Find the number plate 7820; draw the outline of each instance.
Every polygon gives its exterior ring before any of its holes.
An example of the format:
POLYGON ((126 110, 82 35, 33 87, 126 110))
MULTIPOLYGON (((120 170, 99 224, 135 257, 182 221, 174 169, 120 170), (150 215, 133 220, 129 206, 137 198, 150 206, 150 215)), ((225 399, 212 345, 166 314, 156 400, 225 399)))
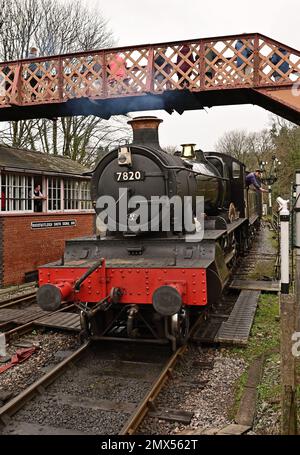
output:
POLYGON ((144 180, 145 176, 145 175, 144 171, 141 171, 137 170, 135 171, 128 171, 116 172, 115 171, 114 176, 117 182, 137 181, 139 181, 144 180))

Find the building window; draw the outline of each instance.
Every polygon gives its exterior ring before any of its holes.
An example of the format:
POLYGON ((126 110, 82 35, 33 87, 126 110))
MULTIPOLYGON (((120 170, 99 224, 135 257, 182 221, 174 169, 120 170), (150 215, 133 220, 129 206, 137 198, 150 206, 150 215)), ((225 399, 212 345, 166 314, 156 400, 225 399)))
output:
POLYGON ((61 179, 57 177, 47 177, 43 178, 17 174, 1 172, 0 175, 1 199, 0 212, 43 212, 47 211, 51 212, 69 210, 89 210, 93 209, 90 194, 90 182, 73 179, 61 179), (40 192, 42 196, 47 196, 40 199, 34 197, 37 192, 38 184, 40 187, 40 192))
POLYGON ((48 205, 48 211, 57 211, 61 210, 61 181, 59 178, 55 178, 49 177, 48 180, 48 199, 47 197, 48 205))
POLYGON ((39 177, 34 177, 34 182, 33 203, 33 211, 36 212, 42 212, 46 209, 45 200, 45 195, 43 191, 43 178, 39 177))
POLYGON ((80 185, 78 181, 74 180, 65 180, 64 183, 64 209, 67 210, 78 210, 79 208, 79 195, 80 185))
POLYGON ((64 210, 88 210, 92 209, 92 206, 90 192, 90 183, 86 181, 80 182, 73 179, 64 180, 64 210))
POLYGON ((85 181, 80 183, 82 184, 80 185, 81 189, 81 196, 80 200, 81 204, 81 209, 84 210, 88 210, 92 209, 92 204, 90 190, 90 182, 85 181))
POLYGON ((33 191, 33 178, 29 176, 20 175, 16 174, 9 174, 1 173, 0 180, 1 178, 1 211, 9 212, 10 211, 16 212, 19 211, 25 212, 29 212, 33 211, 32 197, 33 191))

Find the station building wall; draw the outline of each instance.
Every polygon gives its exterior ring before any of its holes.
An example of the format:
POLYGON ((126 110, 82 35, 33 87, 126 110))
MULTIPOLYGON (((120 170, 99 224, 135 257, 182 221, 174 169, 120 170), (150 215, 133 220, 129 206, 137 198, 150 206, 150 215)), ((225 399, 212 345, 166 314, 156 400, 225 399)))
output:
POLYGON ((65 240, 78 237, 93 235, 94 231, 95 214, 90 212, 84 213, 73 212, 75 213, 64 213, 60 214, 56 213, 6 214, 0 215, 0 287, 17 284, 22 284, 25 280, 25 273, 34 271, 41 265, 58 260, 63 256, 65 240), (68 221, 75 225, 65 227, 33 228, 37 223, 42 223, 43 227, 47 221, 53 225, 55 221, 68 221))

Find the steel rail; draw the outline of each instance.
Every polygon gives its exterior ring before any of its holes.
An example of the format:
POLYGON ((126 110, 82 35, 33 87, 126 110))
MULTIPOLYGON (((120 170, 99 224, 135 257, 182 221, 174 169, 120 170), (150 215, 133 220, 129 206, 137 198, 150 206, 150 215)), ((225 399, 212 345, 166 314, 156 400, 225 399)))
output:
POLYGON ((35 280, 34 282, 26 283, 19 285, 15 285, 7 287, 1 288, 0 291, 0 296, 2 296, 8 294, 14 294, 18 293, 27 289, 34 288, 36 287, 37 283, 35 280))
POLYGON ((49 386, 59 376, 64 373, 64 372, 73 362, 77 361, 90 345, 90 342, 87 342, 65 359, 55 366, 52 370, 47 373, 24 390, 16 397, 11 400, 0 408, 0 421, 5 425, 9 423, 11 416, 15 414, 19 410, 34 396, 38 394, 43 393, 45 388, 49 386))
POLYGON ((154 401, 157 397, 168 379, 172 374, 175 365, 179 358, 183 355, 187 348, 187 345, 184 345, 177 350, 167 362, 162 371, 152 386, 151 389, 143 399, 143 400, 138 406, 136 410, 130 417, 125 424, 121 430, 119 434, 122 435, 133 435, 136 430, 144 419, 149 411, 155 408, 154 401))
POLYGON ((0 302, 0 309, 6 308, 12 306, 16 304, 26 302, 28 299, 29 301, 34 298, 35 298, 36 292, 36 290, 35 290, 22 296, 14 296, 8 299, 1 301, 0 302))
MULTIPOLYGON (((8 331, 4 332, 6 338, 6 342, 9 342, 10 338, 14 335, 17 334, 22 335, 29 332, 29 331, 37 328, 34 323, 40 319, 44 318, 45 316, 46 315, 41 315, 30 321, 26 323, 16 327, 8 331)), ((63 313, 66 310, 74 308, 75 304, 71 304, 67 306, 62 308, 54 312, 49 312, 49 314, 63 313)), ((51 329, 51 326, 47 328, 51 329)))

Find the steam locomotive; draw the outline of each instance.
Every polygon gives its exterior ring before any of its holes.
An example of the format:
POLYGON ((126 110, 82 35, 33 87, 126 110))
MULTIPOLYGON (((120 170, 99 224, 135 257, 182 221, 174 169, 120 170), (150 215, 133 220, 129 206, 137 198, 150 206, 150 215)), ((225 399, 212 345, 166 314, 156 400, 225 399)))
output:
POLYGON ((245 167, 243 163, 225 154, 196 150, 194 144, 184 144, 181 153, 167 154, 159 145, 158 130, 161 120, 153 116, 135 118, 128 122, 133 128, 133 142, 111 151, 100 160, 92 175, 91 192, 101 233, 92 238, 80 238, 66 241, 64 256, 61 261, 39 267, 39 287, 37 299, 41 309, 55 311, 65 302, 75 302, 80 308, 82 334, 93 339, 113 338, 156 343, 172 343, 173 349, 187 339, 192 321, 219 299, 235 262, 238 256, 246 253, 259 226, 261 211, 261 201, 258 193, 245 188, 245 167), (174 199, 181 210, 173 204, 174 199))

